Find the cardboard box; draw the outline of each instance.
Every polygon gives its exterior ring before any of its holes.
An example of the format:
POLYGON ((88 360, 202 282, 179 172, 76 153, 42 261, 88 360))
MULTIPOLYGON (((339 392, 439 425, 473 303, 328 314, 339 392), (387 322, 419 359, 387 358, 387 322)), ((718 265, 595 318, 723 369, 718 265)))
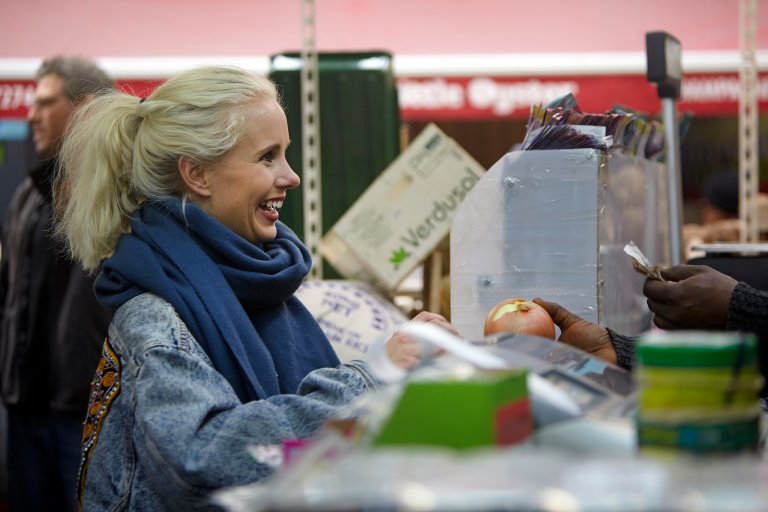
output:
POLYGON ((462 449, 487 446, 515 444, 528 438, 533 433, 533 421, 528 396, 526 369, 490 373, 469 379, 452 379, 413 381, 408 383, 392 413, 376 437, 373 446, 392 445, 434 445, 462 449))
POLYGON ((435 125, 430 123, 410 145, 368 188, 320 241, 320 253, 345 278, 365 281, 387 290, 392 290, 426 258, 449 232, 452 219, 463 199, 486 171, 462 148, 435 125))

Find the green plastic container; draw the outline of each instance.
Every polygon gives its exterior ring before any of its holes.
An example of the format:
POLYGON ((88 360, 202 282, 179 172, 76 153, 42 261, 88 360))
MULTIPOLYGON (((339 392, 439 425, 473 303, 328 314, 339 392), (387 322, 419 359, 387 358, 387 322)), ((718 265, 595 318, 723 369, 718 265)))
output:
POLYGON ((637 346, 637 361, 645 366, 656 367, 699 368, 731 368, 735 366, 747 367, 756 365, 756 347, 757 341, 755 335, 729 332, 689 331, 654 331, 642 335, 637 346))

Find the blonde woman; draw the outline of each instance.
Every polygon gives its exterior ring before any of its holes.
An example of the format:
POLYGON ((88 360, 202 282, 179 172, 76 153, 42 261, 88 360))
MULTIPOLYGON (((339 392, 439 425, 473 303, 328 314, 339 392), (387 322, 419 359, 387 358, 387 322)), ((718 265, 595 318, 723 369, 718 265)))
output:
MULTIPOLYGON (((98 300, 116 310, 92 387, 91 405, 85 426, 79 497, 84 510, 190 510, 209 507, 207 495, 217 488, 258 480, 271 470, 248 454, 248 445, 279 445, 284 439, 309 437, 342 406, 378 383, 376 377, 362 361, 341 365, 315 320, 293 295, 311 267, 310 254, 292 231, 279 222, 279 210, 300 181, 285 159, 290 140, 286 118, 271 81, 230 67, 208 67, 189 71, 167 81, 144 99, 116 92, 97 97, 78 112, 65 139, 58 186, 61 216, 59 227, 73 256, 88 269, 102 268, 95 285, 98 300)), ((405 368, 416 362, 413 346, 402 337, 392 337, 388 348, 392 360, 405 368)), ((453 330, 444 318, 427 312, 418 319, 453 330)))

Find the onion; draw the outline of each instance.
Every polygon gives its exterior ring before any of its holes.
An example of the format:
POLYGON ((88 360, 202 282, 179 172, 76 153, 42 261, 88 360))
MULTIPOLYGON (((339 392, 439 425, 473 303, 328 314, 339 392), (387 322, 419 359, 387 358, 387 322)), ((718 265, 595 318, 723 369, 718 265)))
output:
POLYGON ((555 328, 553 320, 544 308, 535 303, 525 299, 511 298, 500 302, 491 309, 484 322, 484 335, 488 336, 497 333, 506 332, 527 334, 555 340, 555 328))

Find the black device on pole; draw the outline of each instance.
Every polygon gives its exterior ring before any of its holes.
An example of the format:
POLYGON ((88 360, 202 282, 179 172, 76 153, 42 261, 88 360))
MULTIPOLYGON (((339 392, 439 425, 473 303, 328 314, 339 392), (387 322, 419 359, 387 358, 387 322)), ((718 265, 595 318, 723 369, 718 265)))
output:
POLYGON ((647 73, 648 81, 657 84, 658 97, 663 98, 679 99, 681 90, 682 73, 681 56, 681 45, 679 40, 667 33, 662 31, 646 33, 647 73))

